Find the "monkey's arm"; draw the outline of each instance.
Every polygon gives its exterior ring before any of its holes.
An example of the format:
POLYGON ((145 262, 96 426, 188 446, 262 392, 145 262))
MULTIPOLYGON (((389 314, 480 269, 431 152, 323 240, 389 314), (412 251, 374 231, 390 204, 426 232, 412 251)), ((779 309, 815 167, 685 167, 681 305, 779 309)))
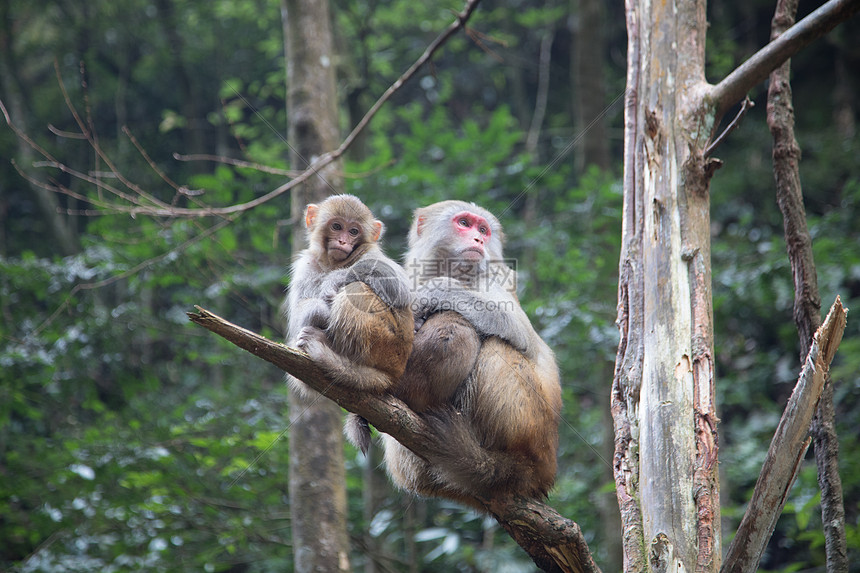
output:
POLYGON ((328 294, 325 288, 329 282, 329 275, 324 275, 309 257, 302 257, 294 264, 289 293, 283 307, 288 318, 288 338, 294 342, 303 326, 313 326, 324 329, 328 326, 330 315, 330 302, 325 298, 328 294))
POLYGON ((323 329, 327 328, 330 318, 330 306, 326 301, 321 298, 307 298, 290 305, 289 321, 288 326, 288 336, 291 342, 295 340, 302 328, 309 326, 323 329))
MULTIPOLYGON (((447 277, 438 277, 422 284, 415 293, 415 313, 417 317, 425 317, 435 312, 444 311, 453 311, 461 315, 472 324, 479 334, 486 337, 495 336, 507 342, 520 352, 527 353, 531 347, 531 338, 534 332, 527 318, 517 302, 505 291, 493 283, 487 284, 485 290, 470 290, 460 281, 447 277)), ((478 285, 478 289, 484 288, 484 285, 478 285)))

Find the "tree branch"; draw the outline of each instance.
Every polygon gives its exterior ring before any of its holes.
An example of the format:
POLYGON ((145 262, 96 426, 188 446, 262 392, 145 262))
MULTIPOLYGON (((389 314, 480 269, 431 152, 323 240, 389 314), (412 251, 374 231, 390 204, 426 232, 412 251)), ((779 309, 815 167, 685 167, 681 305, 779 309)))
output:
POLYGON ((750 89, 764 80, 777 67, 811 42, 827 33, 840 23, 854 15, 860 8, 860 0, 830 0, 757 52, 720 82, 711 88, 708 99, 716 109, 715 126, 730 107, 741 100, 750 89))
MULTIPOLYGON (((187 312, 189 319, 243 349, 291 374, 347 410, 361 415, 381 431, 390 435, 419 456, 431 463, 439 459, 449 446, 446 437, 433 434, 422 418, 401 401, 388 394, 376 395, 364 393, 332 383, 306 354, 231 323, 197 305, 197 312, 187 312)), ((599 573, 599 568, 594 563, 583 534, 576 523, 563 517, 550 507, 537 500, 508 496, 477 500, 529 554, 538 566, 547 571, 560 572, 599 573)))
POLYGON ((808 430, 832 360, 841 341, 846 324, 847 310, 843 306, 838 295, 823 324, 816 332, 800 376, 777 427, 752 496, 737 533, 728 550, 721 573, 754 573, 783 508, 810 441, 808 430))

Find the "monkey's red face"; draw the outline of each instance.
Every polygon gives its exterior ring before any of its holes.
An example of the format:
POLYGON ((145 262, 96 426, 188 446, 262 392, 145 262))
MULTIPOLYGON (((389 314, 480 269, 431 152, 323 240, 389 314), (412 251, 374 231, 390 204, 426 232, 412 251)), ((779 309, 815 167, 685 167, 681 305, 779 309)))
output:
POLYGON ((326 241, 326 248, 330 258, 338 262, 345 260, 362 242, 363 237, 359 223, 339 217, 333 217, 326 222, 327 227, 327 231, 325 235, 326 241))
POLYGON ((456 252, 466 260, 477 262, 485 257, 485 244, 491 237, 491 227, 485 218, 467 211, 463 211, 455 215, 452 219, 453 233, 457 245, 456 252))

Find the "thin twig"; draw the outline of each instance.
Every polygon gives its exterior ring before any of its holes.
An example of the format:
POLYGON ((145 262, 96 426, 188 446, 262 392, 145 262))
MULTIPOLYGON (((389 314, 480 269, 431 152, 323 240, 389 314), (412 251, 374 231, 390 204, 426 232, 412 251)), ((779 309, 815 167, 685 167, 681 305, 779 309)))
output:
POLYGON ((249 168, 260 172, 288 177, 292 178, 297 177, 300 172, 267 166, 262 164, 221 156, 206 154, 194 154, 186 155, 174 153, 173 158, 178 161, 186 162, 199 161, 208 161, 215 162, 241 168, 249 168))
POLYGON ((151 158, 144 148, 142 147, 132 133, 128 126, 123 126, 122 131, 128 138, 153 171, 166 183, 179 193, 180 189, 180 186, 167 176, 157 165, 151 158))
POLYGON ((738 127, 742 119, 749 109, 750 109, 756 105, 746 96, 737 115, 727 127, 706 149, 704 153, 704 157, 709 157, 714 150, 738 127))
POLYGON ((454 33, 463 28, 478 5, 479 0, 468 0, 463 10, 456 15, 456 20, 431 43, 422 54, 380 97, 345 139, 338 149, 333 152, 334 156, 329 162, 341 156, 373 118, 380 108, 409 80, 414 76, 417 72, 454 33))
POLYGON ((59 137, 70 139, 79 139, 83 140, 87 139, 85 134, 78 133, 62 130, 50 124, 48 126, 48 130, 59 137))
POLYGON ((488 55, 498 62, 503 64, 504 58, 488 46, 484 41, 486 39, 497 43, 507 48, 506 42, 501 41, 482 33, 479 31, 472 28, 466 27, 464 31, 469 38, 488 55))
POLYGON ((181 252, 193 244, 215 233, 231 223, 234 219, 224 219, 185 241, 181 244, 168 250, 161 254, 146 260, 120 273, 99 281, 87 283, 79 283, 73 287, 59 307, 37 327, 32 331, 31 335, 36 336, 59 315, 62 311, 68 307, 76 293, 80 291, 101 288, 133 275, 141 270, 159 262, 175 252, 181 252))
MULTIPOLYGON (((82 201, 89 203, 89 204, 118 212, 123 212, 113 204, 97 199, 77 193, 58 183, 51 177, 52 184, 46 183, 33 177, 19 166, 15 160, 12 160, 12 166, 20 175, 32 185, 50 191, 63 194, 82 201)), ((83 180, 89 181, 99 187, 111 187, 90 177, 75 171, 70 170, 61 164, 56 164, 57 168, 63 172, 72 174, 76 176, 80 175, 83 180)))
POLYGON ((545 32, 541 40, 540 47, 538 77, 538 86, 534 111, 526 140, 526 149, 529 154, 536 157, 538 142, 546 111, 548 97, 550 77, 551 51, 556 31, 552 28, 545 32))

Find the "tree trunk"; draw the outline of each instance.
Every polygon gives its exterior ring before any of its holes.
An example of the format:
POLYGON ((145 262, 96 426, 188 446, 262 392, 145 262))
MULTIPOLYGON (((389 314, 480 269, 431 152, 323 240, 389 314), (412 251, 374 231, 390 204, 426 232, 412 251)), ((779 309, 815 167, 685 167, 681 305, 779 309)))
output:
POLYGON ((378 538, 371 533, 370 527, 385 497, 388 482, 385 476, 379 469, 383 465, 382 449, 376 444, 372 444, 367 452, 362 474, 364 479, 362 496, 363 506, 363 519, 367 527, 362 533, 364 548, 365 563, 364 568, 364 573, 378 573, 378 571, 385 571, 385 567, 377 567, 377 561, 381 556, 381 544, 378 538))
POLYGON ((628 73, 625 120, 623 244, 620 262, 619 321, 622 336, 611 399, 616 431, 615 475, 623 522, 625 571, 718 571, 720 561, 719 501, 712 327, 708 177, 702 152, 711 129, 698 109, 704 84, 705 2, 690 1, 667 4, 627 1, 628 73))
MULTIPOLYGON (((16 58, 13 50, 14 42, 14 34, 13 20, 8 3, 4 3, 0 9, 0 76, 3 80, 0 84, 0 98, 8 103, 8 114, 22 132, 29 133, 28 112, 26 107, 27 95, 19 80, 20 76, 16 67, 16 58)), ((76 254, 80 251, 79 239, 75 227, 69 218, 60 212, 61 206, 57 194, 36 182, 35 174, 29 184, 41 212, 46 222, 46 226, 53 238, 53 250, 64 256, 76 254)), ((17 160, 23 170, 30 170, 38 156, 32 146, 19 137, 16 139, 17 149, 17 160)))
MULTIPOLYGON (((344 458, 340 408, 333 402, 317 394, 305 399, 290 390, 290 497, 295 571, 349 571, 344 458)), ((318 156, 337 147, 339 140, 332 43, 328 2, 317 0, 282 0, 282 13, 286 44, 288 136, 291 168, 302 171, 318 156)), ((335 164, 330 165, 293 191, 291 211, 294 223, 292 239, 294 251, 302 248, 305 242, 302 215, 306 203, 321 200, 341 187, 335 164)))
MULTIPOLYGON (((155 4, 160 14, 159 21, 162 25, 173 59, 173 72, 182 95, 182 114, 186 122, 182 130, 185 152, 191 154, 203 153, 206 149, 204 122, 198 101, 197 91, 193 83, 195 76, 190 70, 184 59, 185 46, 188 39, 179 29, 182 16, 176 13, 176 3, 168 0, 156 0, 155 4)), ((204 165, 200 162, 194 162, 191 167, 196 171, 202 171, 204 165)))

